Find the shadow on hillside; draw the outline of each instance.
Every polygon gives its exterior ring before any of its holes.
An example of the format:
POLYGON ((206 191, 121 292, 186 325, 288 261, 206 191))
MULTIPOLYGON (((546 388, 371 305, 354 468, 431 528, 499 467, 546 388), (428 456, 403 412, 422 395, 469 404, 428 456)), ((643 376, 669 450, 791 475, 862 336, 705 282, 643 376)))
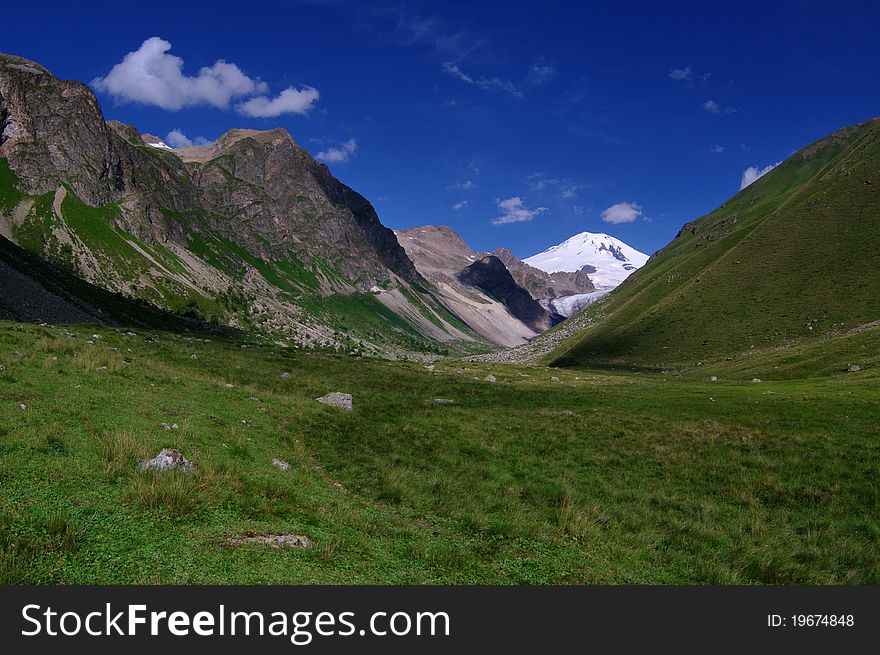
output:
POLYGON ((0 319, 24 322, 60 324, 95 323, 113 326, 125 326, 156 329, 167 331, 208 333, 234 337, 241 334, 234 329, 204 322, 194 317, 185 316, 162 309, 151 304, 102 289, 75 276, 68 271, 29 252, 0 235, 0 319))

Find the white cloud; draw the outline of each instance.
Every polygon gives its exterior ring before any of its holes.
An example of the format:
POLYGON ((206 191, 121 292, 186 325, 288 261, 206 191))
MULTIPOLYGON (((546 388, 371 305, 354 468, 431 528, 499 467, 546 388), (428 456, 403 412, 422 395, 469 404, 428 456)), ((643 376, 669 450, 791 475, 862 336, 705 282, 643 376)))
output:
POLYGON ((624 202, 614 204, 603 211, 601 215, 603 221, 606 222, 616 224, 633 222, 637 218, 642 215, 642 207, 636 203, 632 202, 624 202))
POLYGON ((721 154, 725 151, 725 147, 720 145, 717 145, 710 148, 710 152, 711 152, 715 154, 721 154))
POLYGON ((452 209, 456 211, 467 208, 469 204, 467 200, 463 200, 461 201, 456 203, 452 205, 452 209))
POLYGON ((338 147, 329 148, 316 154, 316 158, 327 163, 342 163, 348 161, 352 155, 356 152, 357 148, 356 139, 352 138, 347 141, 338 147))
POLYGON ((447 62, 442 65, 442 71, 467 83, 482 88, 492 90, 500 90, 509 93, 515 97, 522 97, 522 92, 515 87, 511 82, 503 80, 497 77, 488 78, 484 77, 473 77, 460 69, 458 65, 450 62, 447 62))
POLYGON ((674 80, 681 81, 690 81, 694 78, 694 73, 691 67, 688 66, 684 68, 675 68, 671 69, 669 73, 669 77, 674 80))
POLYGON ((169 132, 164 139, 165 143, 169 145, 173 148, 182 147, 186 147, 195 145, 200 146, 208 146, 214 142, 204 137, 199 136, 191 139, 184 134, 181 130, 176 128, 169 132))
POLYGON ((445 187, 445 191, 453 191, 458 190, 469 191, 475 189, 477 185, 470 180, 465 180, 463 181, 457 181, 450 184, 445 187))
POLYGON ((171 43, 159 37, 151 37, 144 41, 138 50, 128 53, 121 63, 115 65, 106 76, 96 78, 90 83, 93 87, 112 96, 117 101, 153 105, 173 111, 186 107, 205 105, 226 108, 233 99, 266 92, 268 88, 264 82, 248 77, 235 64, 219 59, 212 66, 201 68, 195 77, 183 75, 183 59, 167 53, 171 48, 171 43))
POLYGON ((702 108, 707 112, 718 115, 721 114, 731 114, 736 113, 737 110, 733 107, 728 106, 724 108, 715 101, 710 99, 703 103, 702 108))
POLYGON ((277 97, 258 96, 236 105, 236 112, 249 117, 266 118, 276 117, 285 114, 306 114, 313 108, 320 95, 317 89, 306 85, 299 90, 292 86, 284 90, 277 97))
POLYGON ((503 200, 496 200, 499 209, 504 213, 492 220, 492 225, 501 225, 505 224, 531 221, 540 214, 548 211, 548 207, 538 207, 534 209, 529 209, 524 206, 523 201, 521 197, 516 196, 503 200))
POLYGON ((745 188, 772 170, 782 162, 777 162, 777 163, 769 165, 761 169, 753 166, 746 169, 742 174, 740 190, 745 188))

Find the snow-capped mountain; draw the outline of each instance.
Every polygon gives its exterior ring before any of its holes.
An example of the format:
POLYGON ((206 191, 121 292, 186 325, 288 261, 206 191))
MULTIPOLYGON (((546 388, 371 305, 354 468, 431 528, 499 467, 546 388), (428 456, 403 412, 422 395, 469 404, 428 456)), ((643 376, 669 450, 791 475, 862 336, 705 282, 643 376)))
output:
POLYGON ((551 274, 559 271, 572 272, 584 270, 596 286, 596 292, 556 299, 551 303, 562 316, 569 316, 581 310, 622 283, 630 274, 645 264, 650 257, 618 239, 603 233, 582 232, 573 236, 562 243, 551 247, 545 251, 522 260, 527 264, 551 274))

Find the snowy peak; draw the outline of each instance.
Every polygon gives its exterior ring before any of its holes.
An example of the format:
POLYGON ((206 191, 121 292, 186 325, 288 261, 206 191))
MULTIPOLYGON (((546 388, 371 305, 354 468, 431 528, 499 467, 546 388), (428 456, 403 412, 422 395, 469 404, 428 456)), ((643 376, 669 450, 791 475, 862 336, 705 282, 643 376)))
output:
POLYGON ((604 233, 582 232, 573 236, 562 243, 551 247, 545 251, 523 260, 533 267, 552 273, 559 271, 573 272, 582 270, 589 274, 597 288, 606 291, 616 287, 632 273, 647 262, 648 256, 616 238, 604 233))

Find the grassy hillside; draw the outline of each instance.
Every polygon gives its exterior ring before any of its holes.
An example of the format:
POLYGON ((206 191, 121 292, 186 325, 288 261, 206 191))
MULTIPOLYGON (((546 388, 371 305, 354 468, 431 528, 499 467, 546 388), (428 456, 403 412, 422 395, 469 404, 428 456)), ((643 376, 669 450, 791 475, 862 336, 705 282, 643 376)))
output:
POLYGON ((446 361, 425 365, 305 354, 279 348, 184 335, 81 326, 76 328, 0 322, 0 583, 305 583, 309 582, 440 583, 880 583, 880 496, 877 485, 880 329, 865 331, 682 374, 553 370, 446 361), (138 473, 134 461, 173 446, 198 465, 193 475, 138 473), (227 545, 228 538, 264 533, 305 534, 314 544, 304 550, 227 545), (351 414, 314 402, 330 390, 354 394, 351 414), (854 353, 861 353, 859 372, 844 372, 854 353), (272 466, 273 457, 291 463, 286 472, 272 466), (755 385, 750 379, 773 374, 779 379, 755 385), (454 399, 453 405, 425 404, 433 398, 454 399))
POLYGON ((710 360, 846 331, 880 318, 880 119, 837 132, 799 152, 708 215, 684 226, 680 234, 616 291, 590 309, 582 321, 593 325, 563 344, 549 359, 562 366, 589 362, 670 365, 710 360))

